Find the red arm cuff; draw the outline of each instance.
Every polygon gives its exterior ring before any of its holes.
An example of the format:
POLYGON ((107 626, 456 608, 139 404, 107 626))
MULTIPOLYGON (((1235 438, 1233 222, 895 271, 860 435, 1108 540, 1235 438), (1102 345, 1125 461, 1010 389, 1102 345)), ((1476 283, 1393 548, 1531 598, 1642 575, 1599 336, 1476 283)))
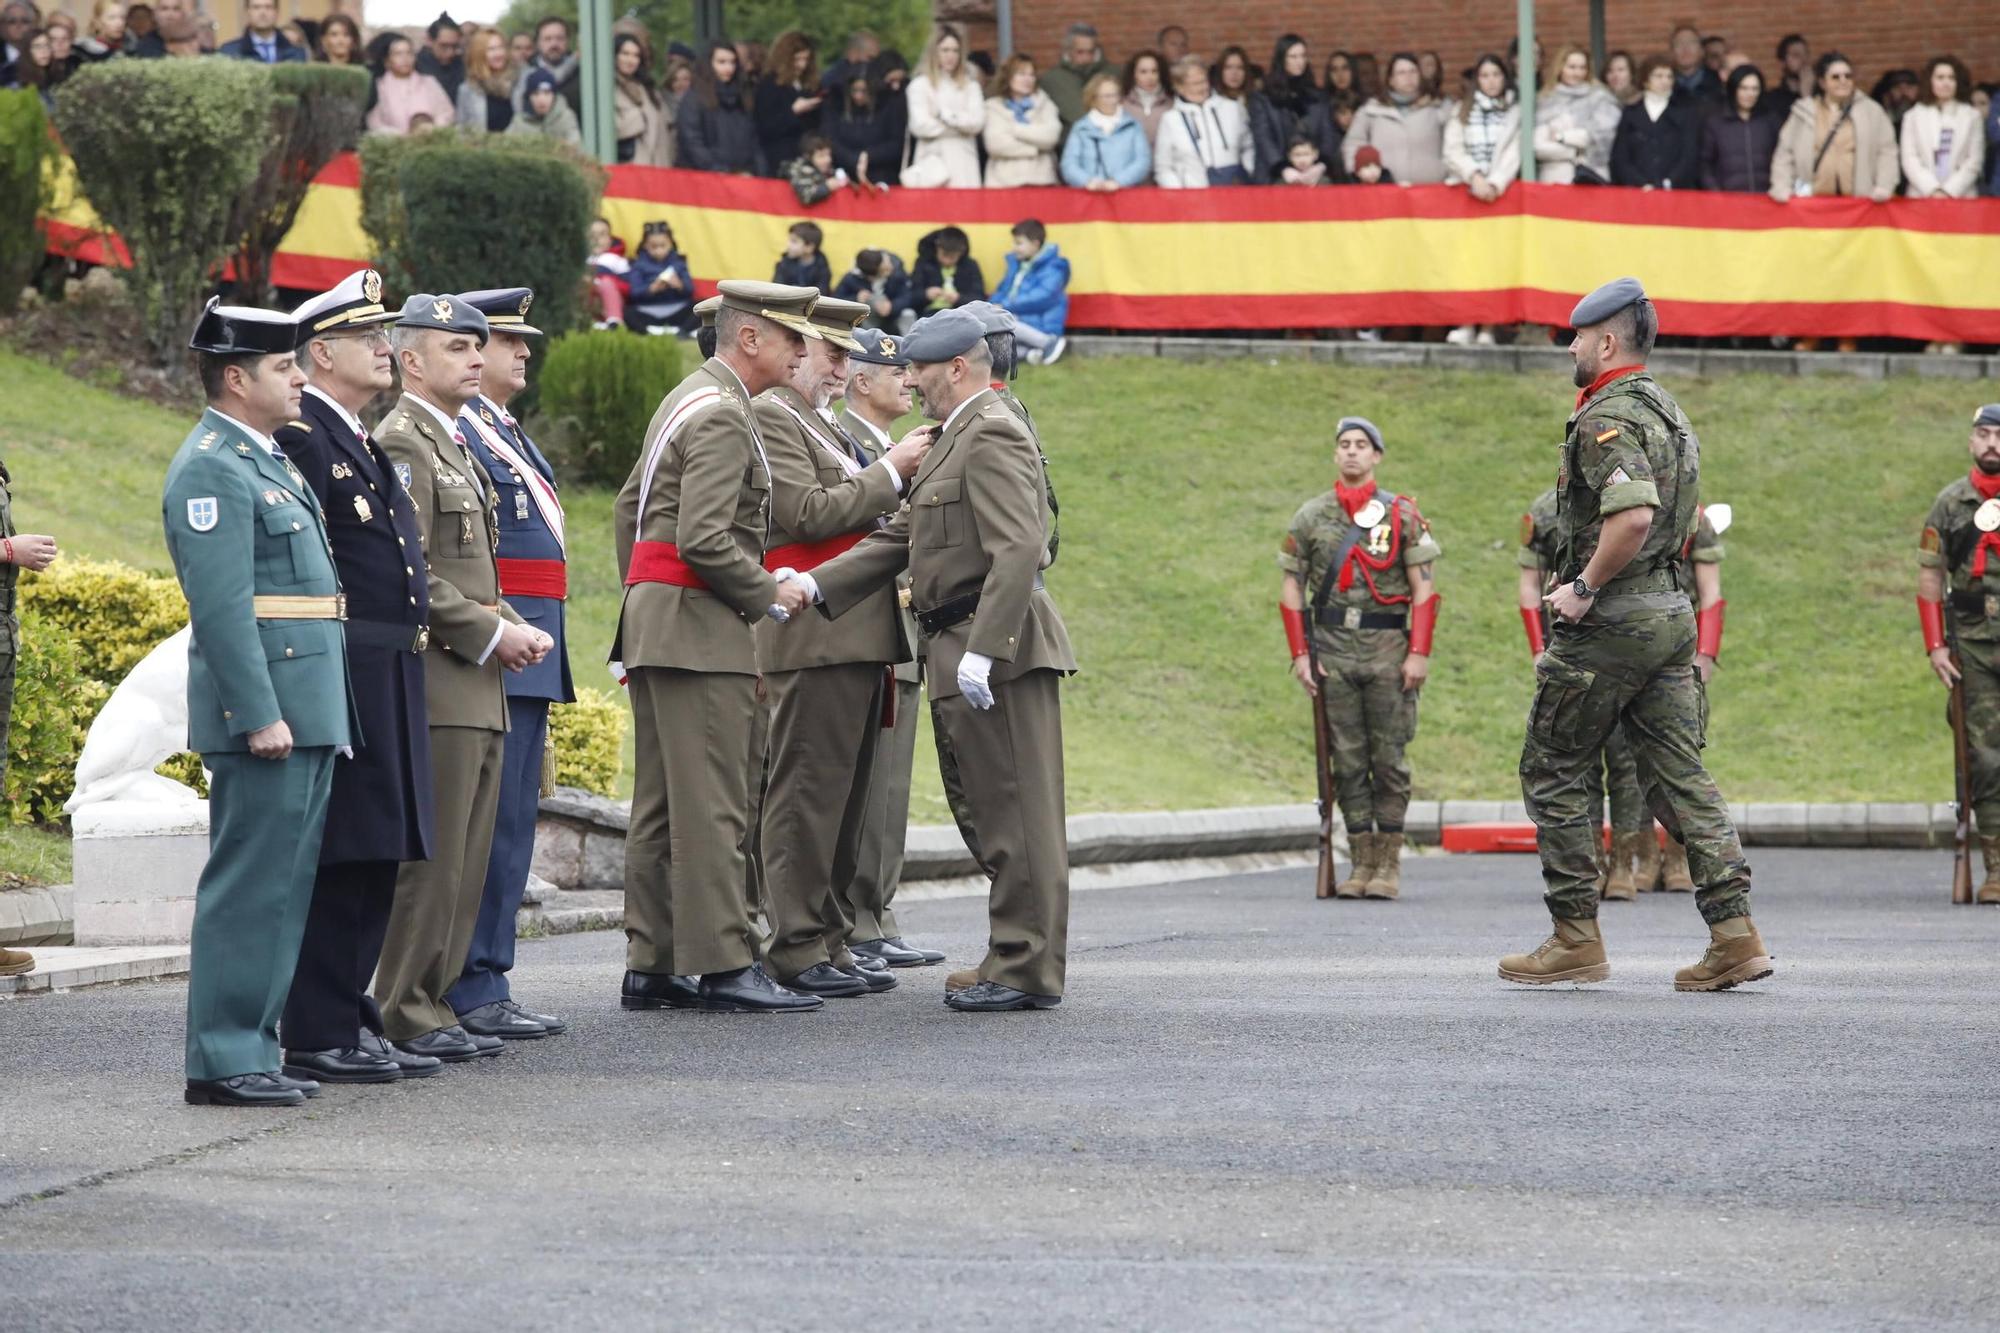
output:
POLYGON ((1307 653, 1309 649, 1304 615, 1303 610, 1281 606, 1281 613, 1290 655, 1294 659, 1307 653))
POLYGON ((1945 645, 1942 602, 1929 600, 1920 596, 1917 601, 1925 651, 1929 653, 1945 645))
POLYGON ((1523 607, 1520 611, 1532 657, 1538 656, 1546 649, 1546 637, 1540 610, 1523 607))
POLYGON ((1716 603, 1697 612, 1697 653, 1718 661, 1723 637, 1725 600, 1716 603))
POLYGON ((1411 616, 1411 625, 1409 653, 1428 657, 1431 653, 1441 595, 1413 605, 1411 616))

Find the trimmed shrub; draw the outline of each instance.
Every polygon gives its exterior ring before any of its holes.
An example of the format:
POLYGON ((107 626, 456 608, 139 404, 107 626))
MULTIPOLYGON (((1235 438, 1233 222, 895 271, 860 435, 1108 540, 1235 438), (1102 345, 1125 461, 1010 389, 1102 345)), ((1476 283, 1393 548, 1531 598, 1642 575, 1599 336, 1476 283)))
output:
POLYGON ((23 291, 44 257, 39 218, 47 187, 46 168, 55 153, 38 90, 32 89, 0 91, 0 314, 13 314, 23 291))
POLYGON ((576 333, 554 340, 542 364, 540 407, 570 475, 578 480, 616 486, 626 481, 640 453, 647 428, 661 401, 695 366, 698 353, 692 343, 673 338, 636 336, 617 330, 576 333))
POLYGON ((108 686, 121 680, 154 647, 178 631, 188 620, 187 604, 174 578, 148 574, 118 562, 98 562, 65 557, 39 573, 24 574, 20 582, 21 605, 74 644, 82 673, 108 686))
POLYGON ((184 363, 187 337, 217 269, 235 243, 229 224, 236 199, 252 185, 269 143, 272 83, 268 68, 250 60, 112 60, 84 66, 56 89, 54 118, 75 163, 83 190, 100 216, 122 239, 133 260, 132 290, 148 342, 159 366, 184 363))
POLYGON ((18 823, 50 823, 63 818, 62 807, 73 791, 74 767, 90 725, 108 697, 110 689, 84 672, 78 638, 63 627, 24 607, 20 617, 20 642, 15 668, 15 688, 8 742, 8 766, 0 797, 9 820, 18 823))
POLYGON ((574 787, 605 796, 615 795, 620 770, 627 710, 608 693, 587 687, 578 687, 576 703, 553 705, 548 718, 556 754, 555 785, 574 787))
POLYGON ((271 263, 280 242, 292 226, 312 180, 336 154, 356 141, 372 86, 365 68, 286 62, 268 68, 274 92, 271 102, 269 145, 252 185, 237 198, 228 229, 236 244, 235 269, 236 301, 261 306, 269 300, 271 263))

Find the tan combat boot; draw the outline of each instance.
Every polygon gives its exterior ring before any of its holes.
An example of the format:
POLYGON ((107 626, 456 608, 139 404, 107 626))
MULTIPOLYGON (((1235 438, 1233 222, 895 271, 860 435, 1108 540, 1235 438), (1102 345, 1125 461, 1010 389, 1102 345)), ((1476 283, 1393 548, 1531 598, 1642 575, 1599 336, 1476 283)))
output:
POLYGON ((1498 973, 1501 979, 1522 984, 1587 983, 1607 980, 1610 973, 1597 921, 1555 917, 1553 921, 1553 934, 1531 953, 1510 955, 1500 959, 1498 973))
POLYGON ((966 990, 979 983, 980 979, 977 968, 952 972, 946 977, 945 988, 948 993, 966 990))
POLYGON ((1678 991, 1718 991, 1771 976, 1775 968, 1750 917, 1742 916, 1711 924, 1711 943, 1700 961, 1692 966, 1676 970, 1674 985, 1678 991))
POLYGON ((1685 893, 1694 891, 1685 844, 1669 837, 1667 841, 1662 860, 1662 890, 1666 892, 1685 893))
POLYGON ((1658 836, 1651 824, 1643 831, 1632 834, 1635 857, 1634 886, 1636 892, 1641 893, 1659 891, 1662 862, 1661 850, 1658 836))
POLYGON ((1974 902, 1980 905, 2000 904, 2000 836, 1989 836, 1981 835, 1979 839, 1985 870, 1985 881, 1979 886, 1974 902))
POLYGON ((1395 900, 1400 894, 1400 857, 1406 835, 1399 833, 1379 833, 1375 835, 1376 857, 1369 877, 1361 889, 1366 898, 1381 900, 1395 900))
POLYGON ((1601 898, 1607 901, 1629 901, 1636 897, 1633 864, 1638 849, 1635 835, 1627 832, 1613 832, 1608 874, 1601 882, 1601 898))
POLYGON ((1379 835, 1371 832, 1357 832, 1349 834, 1349 850, 1352 863, 1349 876, 1335 884, 1335 898, 1356 899, 1362 896, 1365 887, 1373 875, 1379 835))
POLYGON ((31 954, 24 951, 0 948, 0 976, 11 976, 30 972, 34 967, 34 960, 31 954))

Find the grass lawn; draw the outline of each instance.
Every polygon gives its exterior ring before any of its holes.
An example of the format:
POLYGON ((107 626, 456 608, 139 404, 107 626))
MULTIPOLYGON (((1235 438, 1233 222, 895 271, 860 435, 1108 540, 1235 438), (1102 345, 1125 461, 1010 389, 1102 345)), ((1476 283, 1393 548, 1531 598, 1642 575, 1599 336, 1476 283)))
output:
MULTIPOLYGON (((1388 436, 1383 484, 1418 498, 1446 553, 1438 572, 1445 602, 1413 760, 1420 797, 1511 796, 1531 673, 1515 607, 1514 549, 1520 512, 1550 482, 1572 390, 1563 378, 1230 361, 1206 364, 1134 359, 1073 361, 1025 376, 1020 388, 1044 430, 1063 506, 1063 555, 1048 579, 1084 668, 1066 688, 1070 809, 1173 808, 1310 799, 1312 746, 1302 697, 1288 678, 1276 606, 1275 548, 1296 505, 1331 485, 1331 424, 1346 411, 1371 416, 1388 436)), ((1965 468, 1964 428, 1978 389, 1947 380, 1742 377, 1670 381, 1704 439, 1703 497, 1735 507, 1723 569, 1730 629, 1713 697, 1711 763, 1732 799, 1943 800, 1951 791, 1942 696, 1925 671, 1911 611, 1916 533, 1934 492, 1965 468)), ((0 454, 16 474, 20 523, 56 533, 68 549, 162 568, 157 488, 188 421, 119 399, 11 354, 0 352, 0 454)), ((598 687, 619 597, 609 543, 609 492, 571 489, 572 657, 578 679, 598 687)), ((923 743, 914 817, 946 818, 923 743)))
POLYGON ((70 838, 62 832, 0 822, 0 889, 29 885, 63 884, 70 882, 72 860, 70 838))

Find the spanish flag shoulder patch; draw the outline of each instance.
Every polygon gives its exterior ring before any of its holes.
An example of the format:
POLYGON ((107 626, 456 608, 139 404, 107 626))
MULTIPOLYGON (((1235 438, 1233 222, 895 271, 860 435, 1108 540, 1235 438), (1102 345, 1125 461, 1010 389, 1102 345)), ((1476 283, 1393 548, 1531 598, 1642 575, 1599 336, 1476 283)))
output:
POLYGON ((1611 426, 1597 433, 1594 438, 1597 444, 1603 445, 1618 437, 1620 433, 1619 428, 1615 426, 1611 426))

